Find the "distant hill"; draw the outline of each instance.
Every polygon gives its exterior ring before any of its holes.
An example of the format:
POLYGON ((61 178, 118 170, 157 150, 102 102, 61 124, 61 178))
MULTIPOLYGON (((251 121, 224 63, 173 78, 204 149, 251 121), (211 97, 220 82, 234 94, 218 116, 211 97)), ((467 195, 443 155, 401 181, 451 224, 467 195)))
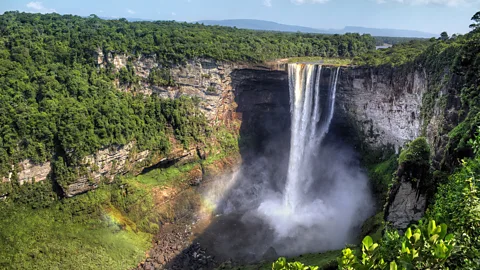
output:
POLYGON ((370 34, 374 36, 403 37, 422 38, 429 38, 437 36, 436 34, 412 30, 392 29, 369 28, 352 26, 348 26, 342 29, 319 29, 307 27, 282 24, 270 21, 247 19, 236 19, 232 20, 209 20, 197 21, 206 25, 216 25, 246 29, 269 31, 294 32, 316 33, 331 34, 342 34, 350 32, 355 33, 370 34))
POLYGON ((372 36, 376 36, 399 37, 406 37, 423 38, 427 38, 436 37, 440 35, 420 31, 412 30, 395 29, 391 29, 385 28, 386 29, 376 28, 370 28, 351 26, 347 26, 342 30, 344 34, 345 33, 349 32, 365 34, 371 34, 372 36))
POLYGON ((237 19, 233 20, 205 20, 198 22, 207 25, 218 25, 222 26, 235 27, 244 29, 259 30, 270 31, 293 32, 318 33, 324 33, 329 30, 322 30, 313 28, 298 26, 282 24, 274 22, 261 20, 243 19, 237 19))

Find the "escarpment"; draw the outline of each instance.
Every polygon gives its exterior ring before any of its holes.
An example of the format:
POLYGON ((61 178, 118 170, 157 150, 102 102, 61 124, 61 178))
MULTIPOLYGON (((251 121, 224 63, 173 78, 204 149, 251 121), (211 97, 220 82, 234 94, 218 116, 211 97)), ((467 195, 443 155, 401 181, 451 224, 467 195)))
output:
MULTIPOLYGON (((167 99, 175 99, 186 96, 194 98, 199 111, 204 114, 213 134, 209 135, 204 142, 194 142, 187 146, 181 144, 173 135, 169 139, 172 146, 168 153, 160 153, 148 150, 139 150, 136 141, 130 141, 123 145, 109 145, 81 159, 74 169, 73 176, 74 180, 60 184, 64 196, 71 197, 88 191, 97 188, 100 182, 112 182, 116 176, 128 173, 139 174, 143 168, 154 167, 166 167, 174 164, 185 163, 201 159, 217 151, 214 146, 220 143, 216 135, 217 130, 221 129, 233 134, 239 133, 239 129, 258 130, 258 122, 248 120, 246 125, 240 125, 243 114, 246 119, 257 117, 265 110, 261 107, 283 103, 276 100, 278 92, 285 96, 287 109, 282 109, 281 120, 288 118, 288 84, 286 80, 281 79, 282 75, 280 71, 273 75, 270 82, 262 82, 261 75, 250 88, 263 87, 262 91, 258 92, 256 96, 238 94, 242 92, 248 92, 243 83, 260 74, 269 74, 268 68, 260 66, 248 65, 218 61, 211 59, 201 59, 191 60, 182 65, 176 65, 165 67, 157 61, 156 57, 151 55, 142 55, 137 57, 124 54, 116 55, 110 52, 105 54, 100 49, 95 52, 98 69, 108 69, 117 74, 127 67, 131 68, 138 79, 138 83, 132 84, 122 82, 118 79, 114 81, 115 87, 120 91, 132 92, 135 96, 139 94, 157 96, 167 99), (148 78, 153 71, 166 67, 174 84, 169 86, 160 86, 148 82, 148 78), (262 100, 260 107, 247 105, 262 100), (237 99, 242 106, 237 110, 237 99), (235 91, 235 87, 243 90, 235 91)), ((50 160, 39 164, 27 159, 13 165, 10 170, 2 176, 2 182, 7 183, 17 181, 21 185, 27 182, 42 182, 49 178, 57 182, 57 175, 55 171, 55 163, 50 160)), ((265 128, 271 134, 275 133, 273 121, 270 127, 265 128)), ((54 153, 55 157, 64 153, 54 153)))
MULTIPOLYGON (((273 70, 266 67, 205 59, 188 60, 185 64, 166 67, 159 63, 154 55, 131 56, 123 54, 105 53, 100 49, 95 52, 96 63, 99 69, 111 69, 117 73, 129 67, 140 80, 135 84, 123 83, 117 79, 115 83, 118 90, 131 92, 135 94, 154 95, 169 99, 185 96, 196 98, 198 107, 205 116, 209 126, 215 129, 220 127, 241 134, 240 142, 246 144, 252 150, 275 155, 275 147, 266 142, 274 141, 289 144, 290 121, 288 79, 286 69, 273 70), (150 83, 148 79, 152 71, 167 68, 174 84, 163 86, 150 83)), ((425 134, 432 148, 433 164, 440 164, 447 141, 446 134, 459 121, 456 112, 458 108, 457 85, 453 82, 432 94, 432 79, 425 68, 409 66, 403 68, 383 67, 344 67, 340 69, 332 130, 338 134, 350 139, 363 149, 383 151, 390 149, 398 153, 405 143, 425 134), (432 101, 426 105, 426 96, 432 101)), ((140 173, 144 168, 162 164, 172 164, 205 158, 198 153, 208 154, 207 144, 218 143, 213 136, 204 143, 196 143, 185 147, 171 138, 173 148, 166 155, 147 150, 139 151, 134 140, 123 145, 110 145, 83 158, 76 171, 76 180, 62 186, 64 195, 70 197, 96 188, 101 181, 112 182, 115 176, 130 173, 140 173)), ((31 181, 39 182, 51 177, 56 180, 51 160, 38 165, 27 159, 13 166, 11 171, 2 176, 3 182, 9 182, 16 178, 21 184, 31 181)), ((333 67, 324 66, 326 76, 333 67)))

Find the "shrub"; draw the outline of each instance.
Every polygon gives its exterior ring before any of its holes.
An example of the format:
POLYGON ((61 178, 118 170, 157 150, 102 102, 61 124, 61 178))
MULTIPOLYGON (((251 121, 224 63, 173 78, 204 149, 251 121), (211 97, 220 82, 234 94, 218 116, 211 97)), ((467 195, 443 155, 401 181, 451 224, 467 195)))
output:
POLYGON ((405 164, 410 163, 408 164, 423 165, 429 165, 430 150, 427 142, 425 137, 419 137, 408 144, 407 146, 401 153, 398 160, 399 164, 405 164))
POLYGON ((399 250, 399 254, 395 260, 386 260, 380 251, 380 244, 374 242, 370 236, 365 237, 362 242, 362 251, 361 258, 357 257, 354 251, 349 248, 342 250, 342 256, 338 260, 340 269, 352 270, 355 269, 385 269, 388 267, 392 270, 397 268, 404 269, 447 269, 445 263, 452 253, 455 243, 453 234, 447 234, 447 224, 442 224, 437 226, 433 219, 427 224, 420 224, 412 228, 408 228, 404 235, 399 238, 401 245, 396 246, 395 249, 399 250))
POLYGON ((287 262, 286 258, 282 257, 272 264, 272 270, 317 270, 320 268, 316 266, 306 266, 300 262, 287 262))

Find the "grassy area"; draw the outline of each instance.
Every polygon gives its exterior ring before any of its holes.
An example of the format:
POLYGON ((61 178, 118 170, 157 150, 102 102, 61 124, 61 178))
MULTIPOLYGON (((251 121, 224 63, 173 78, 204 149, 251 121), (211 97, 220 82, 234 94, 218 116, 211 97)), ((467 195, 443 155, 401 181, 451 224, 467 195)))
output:
POLYGON ((199 163, 190 163, 179 166, 175 166, 169 167, 165 169, 156 169, 149 172, 145 174, 136 176, 131 178, 138 182, 148 186, 164 186, 176 184, 183 182, 185 179, 186 174, 188 174, 194 167, 199 165, 199 163))
POLYGON ((130 219, 113 207, 107 208, 110 193, 105 190, 98 190, 66 201, 55 203, 48 208, 36 209, 20 206, 3 205, 0 212, 0 241, 2 245, 0 252, 0 269, 125 269, 132 268, 145 257, 145 251, 149 249, 152 235, 132 228, 124 222, 130 219))
POLYGON ((316 57, 293 57, 295 58, 290 58, 288 59, 288 63, 297 63, 302 62, 311 63, 309 62, 316 63, 321 63, 325 65, 342 66, 347 66, 351 65, 353 60, 348 58, 336 58, 316 57))
MULTIPOLYGON (((302 263, 306 265, 317 266, 319 267, 319 270, 332 269, 337 269, 338 265, 337 262, 337 258, 342 255, 340 250, 334 250, 336 251, 331 251, 323 253, 316 253, 301 255, 300 256, 287 259, 288 262, 292 262, 297 261, 302 263)), ((240 270, 268 270, 272 269, 272 265, 273 261, 269 262, 266 262, 258 264, 252 265, 242 266, 233 269, 240 270)))

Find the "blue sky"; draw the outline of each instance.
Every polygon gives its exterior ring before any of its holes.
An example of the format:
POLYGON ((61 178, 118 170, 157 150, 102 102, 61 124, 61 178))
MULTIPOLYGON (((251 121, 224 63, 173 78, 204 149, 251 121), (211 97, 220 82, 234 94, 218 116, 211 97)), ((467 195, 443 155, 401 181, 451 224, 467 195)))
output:
POLYGON ((450 33, 463 33, 468 32, 468 25, 473 14, 480 9, 480 0, 84 0, 80 1, 52 0, 31 1, 27 0, 0 0, 0 13, 11 10, 46 13, 55 12, 62 14, 73 14, 85 16, 95 14, 106 17, 138 18, 160 20, 194 21, 209 19, 257 19, 268 20, 281 23, 321 28, 342 28, 346 26, 356 26, 418 30, 433 33, 439 33, 444 30, 450 33))

